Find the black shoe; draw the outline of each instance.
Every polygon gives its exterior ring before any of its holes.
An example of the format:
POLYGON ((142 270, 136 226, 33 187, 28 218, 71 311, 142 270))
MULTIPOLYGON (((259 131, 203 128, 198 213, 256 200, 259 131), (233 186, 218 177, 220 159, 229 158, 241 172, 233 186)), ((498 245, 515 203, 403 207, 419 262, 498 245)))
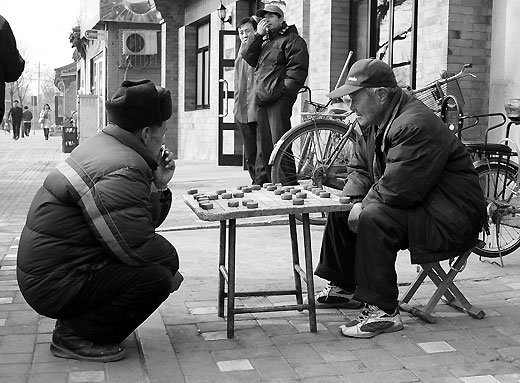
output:
POLYGON ((337 286, 333 283, 329 282, 327 286, 320 292, 316 296, 316 307, 331 308, 358 309, 360 309, 365 305, 361 302, 357 301, 353 299, 353 293, 344 291, 343 289, 337 286))
POLYGON ((54 356, 64 358, 98 362, 109 362, 121 360, 125 357, 126 351, 118 344, 107 344, 105 345, 97 344, 82 338, 71 329, 65 326, 61 321, 57 321, 53 334, 50 349, 54 356))

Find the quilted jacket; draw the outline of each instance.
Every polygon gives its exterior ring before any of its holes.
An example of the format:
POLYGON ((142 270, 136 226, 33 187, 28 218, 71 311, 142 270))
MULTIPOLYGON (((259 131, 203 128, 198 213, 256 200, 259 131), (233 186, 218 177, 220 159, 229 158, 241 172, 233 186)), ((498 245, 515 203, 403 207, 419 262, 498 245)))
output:
POLYGON ((247 63, 255 68, 255 88, 257 104, 266 105, 276 101, 283 95, 292 98, 296 98, 297 93, 304 84, 308 75, 309 57, 306 41, 298 33, 294 25, 287 26, 284 21, 282 29, 276 32, 271 31, 265 36, 256 35, 249 44, 247 49, 243 53, 243 58, 247 63))
POLYGON ((421 263, 449 259, 463 250, 472 249, 478 235, 486 221, 486 204, 476 171, 464 146, 454 134, 448 130, 442 121, 421 102, 399 90, 392 100, 393 107, 380 127, 370 126, 358 139, 354 155, 349 165, 353 170, 349 175, 343 194, 351 197, 364 196, 362 206, 374 203, 382 203, 398 208, 408 210, 409 249, 412 263, 421 263), (381 177, 375 177, 379 173, 381 177))
POLYGON ((158 165, 135 135, 112 124, 75 149, 68 158, 49 173, 33 200, 20 239, 17 263, 18 282, 22 293, 29 304, 42 315, 53 317, 82 287, 89 278, 92 271, 101 268, 109 262, 117 262, 136 267, 149 264, 160 264, 170 269, 173 275, 179 268, 177 251, 166 239, 154 231, 164 221, 171 205, 171 192, 151 192, 152 172, 158 165))

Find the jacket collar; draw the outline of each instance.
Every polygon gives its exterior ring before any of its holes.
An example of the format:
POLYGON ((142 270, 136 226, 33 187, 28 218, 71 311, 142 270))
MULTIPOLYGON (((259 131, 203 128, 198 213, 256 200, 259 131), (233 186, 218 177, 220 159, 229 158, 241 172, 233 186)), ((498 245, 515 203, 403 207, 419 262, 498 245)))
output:
POLYGON ((401 89, 397 89, 399 90, 391 97, 389 105, 388 110, 383 119, 383 122, 379 126, 377 135, 383 134, 381 149, 384 153, 386 148, 385 145, 386 137, 391 126, 393 122, 397 116, 398 111, 405 101, 405 93, 401 89))
POLYGON ((157 170, 158 164, 153 157, 149 154, 147 149, 141 140, 134 134, 114 124, 108 124, 102 131, 102 132, 115 138, 121 142, 124 145, 137 152, 147 163, 152 170, 157 170))

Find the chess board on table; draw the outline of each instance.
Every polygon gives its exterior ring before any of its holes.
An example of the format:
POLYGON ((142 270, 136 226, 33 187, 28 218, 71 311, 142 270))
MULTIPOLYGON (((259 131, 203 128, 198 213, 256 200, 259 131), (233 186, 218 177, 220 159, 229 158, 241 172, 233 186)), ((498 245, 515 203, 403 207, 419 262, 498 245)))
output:
POLYGON ((195 189, 188 190, 186 195, 183 195, 185 202, 200 219, 208 221, 221 221, 230 219, 277 215, 315 213, 337 211, 349 211, 352 207, 347 197, 342 197, 319 188, 302 188, 295 186, 285 186, 269 184, 265 184, 261 187, 257 185, 249 186, 239 186, 234 188, 209 191, 202 191, 195 189))

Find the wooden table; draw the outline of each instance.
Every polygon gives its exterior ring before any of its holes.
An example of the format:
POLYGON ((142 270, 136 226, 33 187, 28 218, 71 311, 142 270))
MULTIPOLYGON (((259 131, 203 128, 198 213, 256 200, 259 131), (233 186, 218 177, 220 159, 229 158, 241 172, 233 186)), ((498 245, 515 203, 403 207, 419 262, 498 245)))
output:
MULTIPOLYGON (((234 338, 234 314, 294 310, 309 310, 310 332, 317 332, 313 274, 309 213, 347 211, 351 210, 351 205, 347 203, 340 203, 338 196, 332 195, 327 198, 321 197, 309 190, 301 190, 300 193, 306 193, 304 200, 303 205, 294 205, 293 200, 303 196, 289 187, 277 187, 286 191, 286 199, 289 194, 294 194, 291 200, 282 200, 281 195, 275 195, 273 191, 269 191, 264 188, 257 190, 251 190, 247 187, 241 187, 245 192, 243 197, 239 196, 241 190, 217 191, 209 193, 182 196, 186 203, 200 219, 207 221, 220 221, 218 315, 224 317, 225 298, 227 297, 227 338, 234 338), (295 290, 258 291, 236 292, 235 277, 236 219, 265 216, 282 215, 289 214, 289 227, 292 249, 293 270, 295 286, 295 290), (235 297, 295 295, 297 304, 247 308, 235 308, 235 297), (295 215, 302 215, 305 259, 305 271, 299 264, 298 244, 295 215), (212 198, 204 203, 212 203, 213 207, 209 210, 202 208, 197 198, 212 198), (302 280, 306 283, 308 298, 308 303, 303 304, 302 289, 302 280), (258 207, 254 208, 247 207, 243 202, 247 200, 258 203, 258 207), (239 202, 239 207, 229 207, 228 202, 239 202), (224 288, 227 283, 227 294, 224 288), (238 195, 230 198, 230 194, 238 195)), ((191 193, 197 192, 192 189, 191 193)))

